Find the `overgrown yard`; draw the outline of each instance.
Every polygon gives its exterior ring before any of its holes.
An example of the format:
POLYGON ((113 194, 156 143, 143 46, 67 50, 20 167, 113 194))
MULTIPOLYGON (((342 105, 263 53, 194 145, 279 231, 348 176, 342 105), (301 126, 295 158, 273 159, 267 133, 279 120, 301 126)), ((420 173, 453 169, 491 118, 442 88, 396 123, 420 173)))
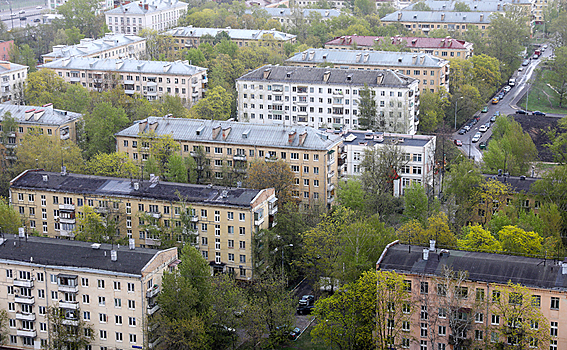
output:
MULTIPOLYGON (((538 110, 547 113, 554 113, 567 115, 567 99, 564 98, 561 109, 559 106, 559 96, 547 83, 550 79, 551 72, 548 70, 543 70, 543 72, 537 81, 532 81, 532 85, 529 90, 529 95, 527 94, 519 101, 518 106, 523 109, 531 111, 538 110), (526 107, 526 101, 528 104, 526 107)), ((537 77, 531 79, 537 79, 537 77)))
POLYGON ((538 160, 545 162, 553 162, 553 156, 549 148, 545 146, 549 141, 547 133, 549 129, 552 129, 556 127, 558 118, 552 117, 545 117, 526 115, 515 115, 514 118, 522 127, 522 129, 530 135, 538 151, 538 160))

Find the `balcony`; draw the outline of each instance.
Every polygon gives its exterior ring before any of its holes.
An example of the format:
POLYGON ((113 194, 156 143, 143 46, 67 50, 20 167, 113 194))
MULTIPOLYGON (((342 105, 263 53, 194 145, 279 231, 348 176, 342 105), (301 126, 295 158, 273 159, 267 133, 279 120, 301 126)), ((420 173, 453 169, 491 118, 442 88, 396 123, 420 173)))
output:
POLYGON ((60 223, 73 224, 77 223, 75 218, 69 218, 59 217, 59 219, 60 223))
POLYGON ((70 81, 73 82, 80 82, 80 77, 76 76, 78 77, 70 77, 70 81))
POLYGON ((197 215, 193 215, 192 217, 191 215, 190 221, 193 222, 197 222, 199 221, 199 217, 197 215))
POLYGON ((125 79, 124 82, 125 85, 131 85, 135 84, 135 83, 134 79, 125 79))
POLYGON ((330 204, 334 202, 334 196, 330 196, 329 198, 328 196, 327 203, 330 204))
POLYGON ((133 89, 126 89, 124 90, 125 94, 131 95, 135 93, 135 90, 133 89))
POLYGON ((159 337, 157 339, 152 342, 149 342, 148 344, 148 348, 151 349, 155 348, 156 347, 161 343, 162 339, 163 338, 159 337))
POLYGON ((247 159, 246 155, 242 155, 238 154, 233 156, 233 160, 238 161, 246 161, 247 159))
POLYGON ((152 315, 160 309, 160 306, 157 304, 153 304, 155 305, 148 305, 147 311, 148 315, 152 315))
POLYGON ((160 292, 160 288, 159 285, 156 284, 151 288, 147 290, 146 295, 147 298, 151 298, 155 296, 160 292))
POLYGON ((35 338, 37 335, 37 334, 36 330, 32 330, 18 329, 17 332, 17 336, 27 337, 31 338, 35 338))
POLYGON ((78 293, 78 285, 73 286, 69 285, 59 285, 58 287, 58 291, 60 292, 77 293, 78 293))
POLYGON ((327 176, 329 177, 327 178, 330 178, 334 176, 336 174, 334 173, 336 172, 333 171, 329 172, 327 176))
POLYGON ((328 160, 327 165, 331 165, 335 163, 335 159, 337 158, 333 158, 328 160))
POLYGON ((146 212, 146 214, 155 219, 160 219, 162 215, 160 214, 162 213, 156 212, 146 212))
POLYGON ((59 301, 59 306, 60 308, 76 310, 79 308, 79 303, 75 301, 74 302, 70 301, 59 301))
POLYGON ((197 91, 195 92, 193 92, 192 95, 193 98, 198 98, 199 96, 199 92, 197 91))
POLYGON ((333 183, 331 184, 329 184, 327 190, 328 191, 333 191, 335 188, 335 184, 333 183))
POLYGON ((17 313, 16 314, 16 318, 17 320, 34 321, 36 320, 36 316, 35 313, 23 313, 19 312, 17 313))
POLYGON ((18 296, 15 297, 15 302, 21 304, 33 305, 35 302, 35 301, 34 297, 18 296))
POLYGON ((247 172, 247 168, 241 167, 236 167, 234 168, 235 172, 240 173, 245 173, 247 172))
POLYGON ((74 211, 75 209, 75 205, 71 204, 60 204, 59 206, 59 210, 70 211, 74 211))
POLYGON ((0 86, 3 87, 8 87, 10 86, 10 82, 8 81, 4 81, 4 80, 0 82, 0 86))
POLYGON ((155 90, 147 90, 146 93, 149 96, 157 96, 157 91, 155 90))
POLYGON ((109 208, 107 207, 95 207, 94 209, 96 213, 101 214, 107 214, 109 212, 109 208))
POLYGON ((13 285, 17 287, 33 288, 34 286, 34 282, 31 280, 24 280, 16 279, 13 281, 13 285))
POLYGON ((159 239, 154 239, 146 238, 144 242, 146 245, 155 246, 159 246, 161 243, 159 239))
POLYGON ((72 231, 71 231, 60 229, 59 234, 59 236, 64 237, 74 238, 75 236, 74 232, 72 231))
POLYGON ((78 320, 74 319, 64 319, 61 321, 63 325, 74 326, 78 326, 79 322, 78 320))
POLYGON ((263 217, 259 218, 255 218, 254 223, 255 226, 259 226, 264 222, 265 218, 263 217))

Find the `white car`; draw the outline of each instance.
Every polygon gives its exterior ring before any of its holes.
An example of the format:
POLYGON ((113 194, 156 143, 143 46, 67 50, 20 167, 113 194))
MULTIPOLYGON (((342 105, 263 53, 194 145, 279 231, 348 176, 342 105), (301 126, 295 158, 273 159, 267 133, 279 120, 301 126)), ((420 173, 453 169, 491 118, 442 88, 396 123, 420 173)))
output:
POLYGON ((20 10, 19 13, 19 14, 23 14, 26 12, 24 10, 20 10))
POLYGON ((478 132, 473 136, 472 141, 474 143, 478 142, 482 136, 481 132, 478 132))
POLYGON ((482 125, 479 127, 479 131, 484 133, 484 131, 485 133, 488 129, 486 125, 482 125))
POLYGON ((519 67, 518 70, 520 72, 524 70, 524 68, 523 67, 519 67))
POLYGON ((36 8, 37 10, 41 10, 42 8, 42 6, 37 6, 36 8))
POLYGON ((509 92, 511 89, 512 88, 508 85, 503 88, 503 89, 505 92, 509 92))

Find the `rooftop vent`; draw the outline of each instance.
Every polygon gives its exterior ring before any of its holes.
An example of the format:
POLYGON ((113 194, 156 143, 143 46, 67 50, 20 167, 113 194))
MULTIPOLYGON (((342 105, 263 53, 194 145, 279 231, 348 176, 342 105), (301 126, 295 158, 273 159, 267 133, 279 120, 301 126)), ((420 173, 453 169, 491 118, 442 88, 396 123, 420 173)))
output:
POLYGON ((48 180, 48 175, 44 175, 42 176, 43 182, 47 182, 48 180))
POLYGON ((196 135, 198 136, 202 135, 202 131, 203 132, 205 128, 204 124, 203 126, 200 126, 196 131, 196 135))
POLYGON ((423 260, 427 261, 429 256, 429 250, 426 248, 424 248, 423 251, 423 260))
POLYGON ((250 136, 251 129, 249 129, 245 130, 242 134, 242 138, 246 139, 249 138, 249 134, 250 136))
POLYGON ((132 238, 130 238, 129 241, 129 248, 130 250, 134 250, 135 248, 135 240, 132 238))
POLYGON ((99 249, 100 249, 101 244, 99 243, 93 243, 92 245, 91 243, 91 248, 96 250, 99 249))
POLYGON ((115 262, 116 260, 117 262, 117 251, 115 250, 111 250, 111 261, 115 262))
POLYGON ((324 74, 323 78, 324 82, 328 82, 329 79, 331 74, 331 71, 328 70, 324 72, 324 74))

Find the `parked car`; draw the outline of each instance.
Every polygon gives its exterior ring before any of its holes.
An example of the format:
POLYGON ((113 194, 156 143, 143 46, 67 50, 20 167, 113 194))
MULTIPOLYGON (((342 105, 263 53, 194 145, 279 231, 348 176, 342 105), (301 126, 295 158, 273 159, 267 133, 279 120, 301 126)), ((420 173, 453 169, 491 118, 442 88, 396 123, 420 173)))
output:
POLYGON ((27 19, 27 17, 20 17, 20 19, 18 20, 22 21, 26 21, 27 19))
POLYGON ((485 126, 487 125, 481 125, 479 129, 479 131, 483 133, 487 131, 489 129, 485 126))
POLYGON ((19 14, 23 14, 26 12, 24 10, 20 10, 19 13, 19 14))
POLYGON ((39 18, 37 18, 32 21, 37 23, 41 21, 39 18))
POLYGON ((487 122, 483 125, 485 125, 488 130, 491 126, 492 125, 491 122, 487 122))
POLYGON ((487 146, 486 142, 482 142, 479 144, 479 148, 482 150, 486 149, 486 144, 487 146))
POLYGON ((454 142, 455 145, 459 147, 463 146, 462 145, 462 141, 458 139, 455 139, 454 142))
POLYGON ((473 136, 472 141, 474 143, 478 142, 482 136, 481 132, 478 132, 473 136))
POLYGON ((496 121, 497 116, 495 115, 494 115, 490 118, 490 122, 495 123, 493 122, 497 122, 496 121))
POLYGON ((492 100, 492 104, 497 104, 499 102, 499 98, 498 97, 494 97, 492 100))
POLYGON ((471 127, 477 124, 478 123, 478 119, 477 118, 473 118, 469 124, 471 127))
POLYGON ((482 110, 480 111, 483 113, 487 113, 488 111, 488 106, 484 106, 482 110))
POLYGON ((296 327, 290 332, 289 336, 291 340, 296 340, 301 334, 301 329, 296 327))
POLYGON ((526 115, 527 113, 526 111, 519 109, 521 110, 517 110, 516 113, 517 114, 526 115))
POLYGON ((464 129, 460 129, 458 133, 459 135, 463 135, 468 131, 464 129))
POLYGON ((36 8, 37 10, 41 10, 42 8, 42 6, 37 6, 36 8))
POLYGON ((534 116, 546 116, 546 113, 539 111, 533 111, 532 114, 534 116))
POLYGON ((523 67, 524 65, 524 67, 529 65, 529 60, 524 60, 522 64, 523 67))
POLYGON ((504 91, 507 93, 508 92, 511 90, 511 87, 508 85, 504 87, 503 90, 504 91))
POLYGON ((524 67, 519 67, 518 70, 520 72, 522 72, 524 69, 524 67))
POLYGON ((471 127, 470 125, 465 125, 463 128, 464 131, 465 129, 465 133, 466 132, 470 131, 471 127))

